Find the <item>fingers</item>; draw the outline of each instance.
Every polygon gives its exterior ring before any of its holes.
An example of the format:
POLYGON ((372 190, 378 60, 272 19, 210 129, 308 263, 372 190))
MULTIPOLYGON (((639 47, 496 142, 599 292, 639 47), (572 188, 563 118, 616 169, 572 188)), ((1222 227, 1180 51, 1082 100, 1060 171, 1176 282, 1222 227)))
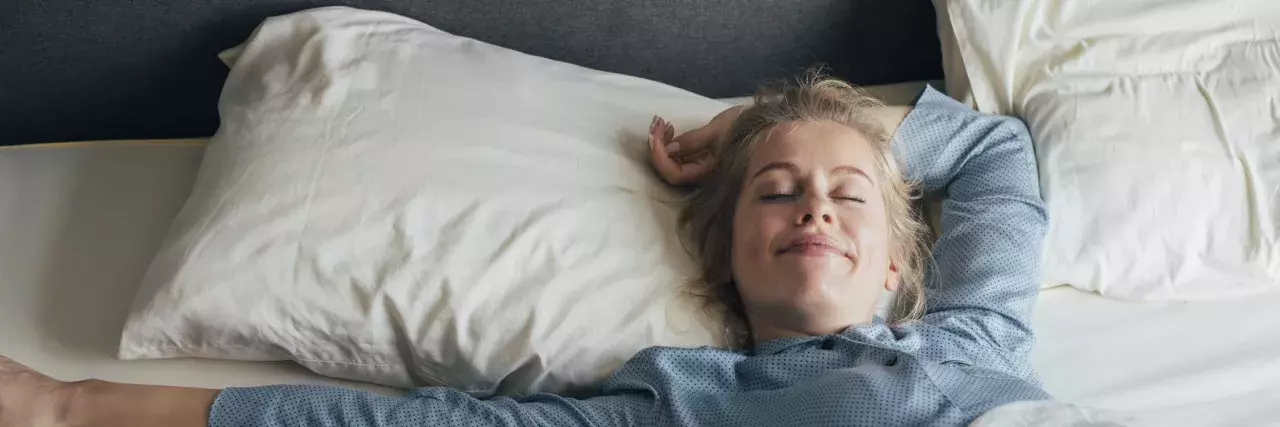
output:
POLYGON ((648 133, 666 148, 668 152, 677 152, 680 146, 674 142, 675 134, 674 126, 661 117, 655 115, 652 122, 648 133))
POLYGON ((650 135, 654 136, 665 149, 668 153, 677 158, 689 155, 693 152, 704 150, 703 144, 697 144, 688 137, 692 132, 686 132, 676 137, 674 126, 660 117, 655 116, 655 122, 651 124, 650 135))
POLYGON ((650 157, 659 175, 668 183, 674 185, 683 185, 694 184, 701 176, 702 169, 695 163, 680 163, 673 159, 658 139, 651 135, 649 139, 650 157))
MULTIPOLYGON (((663 126, 664 134, 664 139, 670 143, 674 143, 675 133, 674 126, 667 122, 661 118, 659 119, 663 126)), ((675 151, 674 149, 667 151, 675 151)), ((678 149, 678 146, 674 148, 678 149)))
POLYGON ((659 133, 657 132, 659 120, 662 119, 656 115, 652 118, 648 133, 650 139, 658 137, 659 133))
POLYGON ((680 169, 677 163, 667 154, 660 135, 659 137, 652 130, 648 138, 648 142, 650 153, 650 159, 658 173, 665 181, 672 184, 676 184, 679 179, 680 169))
POLYGON ((714 132, 705 127, 676 136, 674 126, 659 116, 654 116, 649 129, 649 140, 651 161, 661 177, 671 185, 689 185, 698 183, 714 166, 715 158, 710 142, 715 136, 714 132))

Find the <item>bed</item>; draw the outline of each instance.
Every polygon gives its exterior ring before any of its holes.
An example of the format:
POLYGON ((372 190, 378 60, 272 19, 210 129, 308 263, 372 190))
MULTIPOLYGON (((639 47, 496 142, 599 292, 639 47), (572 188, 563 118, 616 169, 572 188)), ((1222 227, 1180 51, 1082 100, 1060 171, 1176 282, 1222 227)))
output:
MULTIPOLYGON (((0 92, 0 117, 9 118, 1 136, 0 166, 0 352, 62 379, 94 377, 114 381, 206 387, 242 386, 285 383, 321 383, 395 394, 394 388, 320 376, 290 362, 245 362, 205 359, 123 361, 115 359, 120 333, 142 276, 192 187, 207 138, 217 127, 216 97, 225 72, 213 54, 238 42, 264 17, 316 5, 305 2, 193 2, 185 9, 159 2, 134 2, 127 6, 98 5, 72 13, 73 5, 24 0, 17 8, 21 20, 0 44, 9 52, 33 59, 30 66, 0 68, 4 82, 25 82, 0 92), (165 25, 131 26, 140 15, 165 25), (79 26, 57 26, 66 19, 79 26), (197 47, 187 52, 181 42, 197 47)), ((929 2, 864 2, 824 1, 784 7, 769 2, 734 9, 732 1, 702 2, 695 14, 685 2, 667 2, 666 7, 641 8, 622 1, 573 9, 579 2, 547 0, 526 8, 504 25, 489 23, 490 11, 512 5, 503 1, 387 2, 362 6, 404 13, 447 30, 573 63, 656 79, 708 96, 739 102, 757 81, 803 68, 815 59, 831 64, 834 72, 893 104, 907 104, 926 82, 940 87, 942 64, 929 2), (702 34, 689 29, 707 19, 741 23, 778 22, 771 49, 754 49, 760 41, 728 28, 702 34), (551 30, 552 37, 534 38, 548 17, 572 9, 571 21, 593 31, 627 35, 614 45, 576 34, 573 29, 551 30), (695 34, 706 43, 724 45, 740 64, 698 60, 705 47, 675 42, 695 34), (664 36, 633 30, 632 20, 664 23, 673 31, 664 36), (767 20, 780 8, 792 8, 794 20, 767 20), (658 43, 662 52, 633 55, 645 43, 658 43), (694 73, 680 63, 684 59, 711 71, 694 73), (870 39, 861 36, 887 32, 899 36, 870 39), (865 58, 881 66, 861 66, 865 58), (812 56, 781 54, 797 50, 812 56)), ((1038 339, 1033 361, 1048 391, 1060 400, 1126 413, 1143 425, 1278 425, 1280 413, 1272 404, 1280 398, 1280 339, 1279 293, 1214 302, 1129 303, 1063 286, 1043 290, 1033 317, 1038 339)))
MULTIPOLYGON (((203 138, 43 145, 0 149, 0 215, 6 222, 0 233, 0 271, 4 271, 4 298, 0 298, 0 351, 60 378, 96 377, 108 380, 205 387, 247 386, 281 383, 332 384, 390 393, 395 389, 319 376, 290 362, 245 362, 203 359, 124 361, 115 359, 119 333, 142 274, 162 239, 168 222, 184 202, 203 151, 203 138)), ((1280 341, 1268 339, 1280 332, 1280 318, 1265 315, 1280 303, 1280 295, 1226 302, 1190 303, 1126 303, 1063 286, 1043 291, 1035 313, 1038 344, 1033 360, 1048 390, 1060 399, 1098 407, 1129 411, 1154 425, 1274 425, 1273 403, 1280 395, 1280 341)), ((885 98, 901 100, 922 83, 899 85, 880 92, 885 98)))

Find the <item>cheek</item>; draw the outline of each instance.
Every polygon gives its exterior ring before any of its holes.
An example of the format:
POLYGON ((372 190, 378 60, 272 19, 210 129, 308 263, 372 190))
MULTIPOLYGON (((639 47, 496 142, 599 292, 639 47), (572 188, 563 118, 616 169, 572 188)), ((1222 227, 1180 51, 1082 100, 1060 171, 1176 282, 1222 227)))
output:
POLYGON ((786 221, 780 209, 772 209, 750 206, 738 208, 735 214, 734 227, 734 249, 745 254, 768 254, 767 250, 772 239, 780 233, 785 231, 786 221))
POLYGON ((856 243, 860 250, 860 254, 865 264, 877 266, 888 266, 891 251, 890 242, 891 242, 887 218, 881 211, 859 217, 852 222, 856 243))
POLYGON ((752 206, 737 206, 735 213, 732 240, 732 268, 735 278, 752 277, 759 277, 762 272, 760 268, 770 255, 769 250, 772 239, 785 230, 786 222, 782 215, 778 212, 773 212, 781 209, 763 209, 752 206))

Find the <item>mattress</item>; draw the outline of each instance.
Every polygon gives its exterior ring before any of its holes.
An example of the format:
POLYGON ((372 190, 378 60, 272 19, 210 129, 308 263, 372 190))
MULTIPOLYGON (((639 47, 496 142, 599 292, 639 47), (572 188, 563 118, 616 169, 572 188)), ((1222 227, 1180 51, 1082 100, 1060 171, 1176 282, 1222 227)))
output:
MULTIPOLYGON (((97 378, 114 381, 201 387, 245 386, 286 383, 330 384, 392 394, 398 390, 318 376, 289 362, 244 362, 196 359, 121 361, 114 358, 121 329, 141 277, 188 193, 203 153, 203 140, 172 140, 40 145, 0 149, 0 352, 64 380, 97 378)), ((1038 340, 1033 359, 1047 390, 1060 400, 1127 413, 1154 425, 1203 426, 1218 425, 1259 426, 1280 425, 1280 344, 1280 293, 1236 301, 1185 303, 1132 303, 1114 300, 1064 287, 1043 290, 1033 318, 1038 340)), ((909 102, 923 83, 874 88, 873 92, 897 104, 909 102)))

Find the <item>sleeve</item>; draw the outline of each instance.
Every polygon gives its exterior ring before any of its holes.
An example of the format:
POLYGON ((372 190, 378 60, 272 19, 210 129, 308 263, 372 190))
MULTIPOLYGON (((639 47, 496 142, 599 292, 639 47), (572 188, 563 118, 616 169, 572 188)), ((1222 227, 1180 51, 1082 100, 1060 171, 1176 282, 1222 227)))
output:
POLYGON ((920 182, 923 192, 944 192, 941 212, 942 228, 925 275, 926 313, 923 326, 953 344, 969 358, 1015 374, 1030 375, 1025 359, 1034 340, 1029 317, 1039 289, 1040 262, 1047 218, 1040 194, 1034 153, 1026 126, 1016 118, 977 113, 931 88, 926 88, 894 136, 894 152, 907 177, 920 182))
POLYGON ((547 394, 538 394, 516 399, 505 397, 484 400, 475 398, 461 391, 440 387, 414 389, 404 396, 395 397, 333 387, 305 385, 290 385, 247 388, 229 388, 219 394, 210 410, 209 427, 259 426, 264 427, 324 426, 370 427, 445 426, 597 426, 630 425, 647 418, 653 407, 653 400, 642 394, 627 394, 579 400, 547 394))

